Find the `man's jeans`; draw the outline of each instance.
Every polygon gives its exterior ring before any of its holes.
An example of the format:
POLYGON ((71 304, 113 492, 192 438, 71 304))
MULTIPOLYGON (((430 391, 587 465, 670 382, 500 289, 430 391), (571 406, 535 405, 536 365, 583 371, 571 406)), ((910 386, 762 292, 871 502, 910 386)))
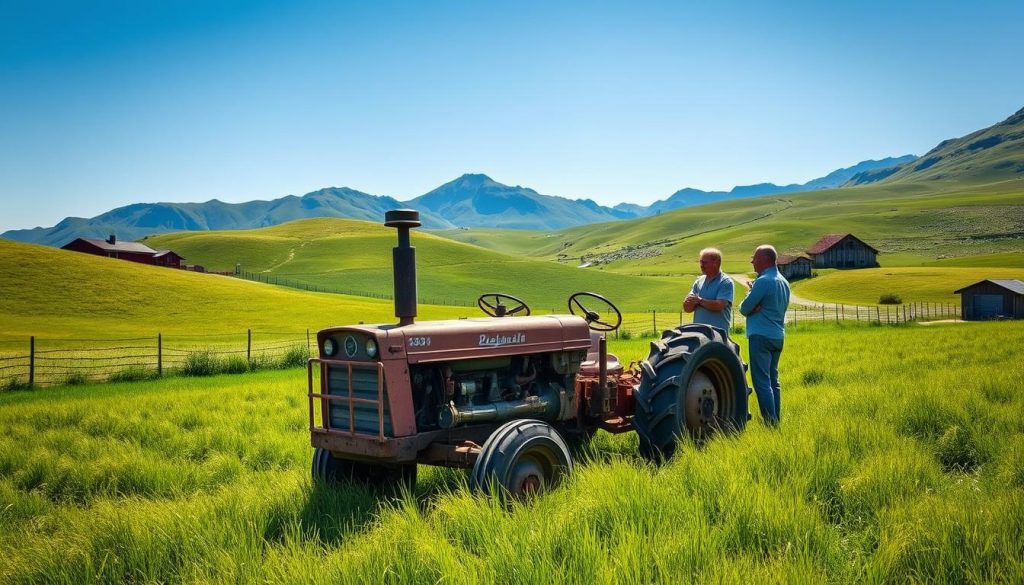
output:
POLYGON ((754 335, 749 337, 750 370, 755 392, 763 419, 768 426, 775 426, 779 425, 780 411, 780 389, 778 367, 784 343, 784 339, 774 339, 759 335, 754 335))

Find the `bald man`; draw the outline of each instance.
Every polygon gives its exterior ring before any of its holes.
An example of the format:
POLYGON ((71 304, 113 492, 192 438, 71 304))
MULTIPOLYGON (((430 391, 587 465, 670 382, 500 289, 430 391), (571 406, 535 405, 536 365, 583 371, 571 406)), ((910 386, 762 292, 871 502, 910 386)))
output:
POLYGON ((776 427, 780 420, 780 392, 778 366, 783 348, 785 335, 784 321, 790 298, 790 287, 788 282, 779 272, 776 266, 777 254, 775 248, 769 245, 763 245, 756 248, 750 261, 758 277, 748 285, 750 290, 738 309, 746 317, 746 333, 749 343, 749 357, 751 376, 763 419, 768 426, 776 427))

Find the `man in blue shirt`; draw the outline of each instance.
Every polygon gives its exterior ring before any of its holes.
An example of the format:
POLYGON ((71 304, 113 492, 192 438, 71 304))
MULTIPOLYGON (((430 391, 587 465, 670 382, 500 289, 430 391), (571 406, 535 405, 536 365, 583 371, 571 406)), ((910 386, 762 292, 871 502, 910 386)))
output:
POLYGON ((693 323, 710 325, 722 329, 728 335, 731 323, 734 284, 731 278, 720 270, 722 259, 721 252, 715 248, 706 248, 699 253, 699 263, 702 274, 694 283, 683 304, 684 312, 694 313, 693 323))
POLYGON ((778 426, 780 417, 780 389, 778 367, 784 343, 784 321, 790 298, 790 287, 788 282, 779 272, 776 266, 777 252, 771 245, 761 245, 754 252, 751 263, 758 276, 753 282, 747 284, 750 290, 739 307, 740 313, 747 317, 746 332, 749 342, 750 370, 762 417, 769 426, 778 426))

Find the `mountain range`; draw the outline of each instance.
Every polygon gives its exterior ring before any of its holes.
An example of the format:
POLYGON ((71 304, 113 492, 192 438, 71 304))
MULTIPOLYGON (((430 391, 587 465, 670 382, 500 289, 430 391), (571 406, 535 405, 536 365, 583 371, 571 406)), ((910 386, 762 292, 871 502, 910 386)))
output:
POLYGON ((466 174, 416 198, 403 202, 391 197, 373 195, 345 187, 326 188, 300 196, 290 195, 273 200, 229 204, 215 199, 202 203, 138 203, 115 209, 91 218, 68 217, 52 227, 6 231, 0 237, 58 247, 78 237, 105 237, 111 233, 127 241, 148 235, 178 231, 248 229, 274 225, 302 218, 333 217, 379 221, 387 209, 410 207, 420 210, 424 228, 487 227, 550 230, 593 223, 645 217, 685 207, 727 200, 774 194, 803 192, 902 180, 935 180, 1024 177, 1024 108, 1002 122, 956 139, 946 140, 920 158, 911 155, 865 161, 802 184, 778 185, 767 183, 734 187, 728 191, 704 191, 687 187, 648 206, 626 203, 607 208, 589 199, 574 199, 542 194, 528 187, 504 185, 483 174, 466 174))
POLYGON ((710 192, 684 188, 667 199, 645 206, 625 203, 612 207, 602 206, 589 199, 573 199, 541 194, 528 187, 504 185, 483 174, 465 174, 425 194, 405 202, 386 196, 377 196, 345 187, 324 188, 301 196, 289 195, 274 200, 227 203, 215 199, 201 203, 138 203, 114 209, 92 218, 69 217, 50 228, 41 227, 3 232, 0 237, 43 245, 61 246, 79 237, 103 238, 112 233, 127 241, 166 232, 259 228, 312 217, 333 217, 379 221, 387 209, 411 207, 420 211, 424 227, 430 229, 447 229, 459 227, 490 227, 512 229, 552 230, 593 223, 643 217, 683 207, 736 198, 838 187, 855 174, 907 162, 916 157, 906 156, 878 161, 866 161, 801 185, 778 186, 771 183, 737 187, 727 192, 710 192))

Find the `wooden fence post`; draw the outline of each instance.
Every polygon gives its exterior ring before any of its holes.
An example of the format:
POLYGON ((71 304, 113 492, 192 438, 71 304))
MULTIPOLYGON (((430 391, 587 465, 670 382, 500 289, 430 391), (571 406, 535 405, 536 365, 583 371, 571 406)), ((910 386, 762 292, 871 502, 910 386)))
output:
POLYGON ((880 309, 877 305, 876 308, 876 320, 880 325, 880 309))
POLYGON ((158 332, 158 342, 157 367, 158 377, 162 377, 162 334, 158 332))
POLYGON ((822 322, 824 322, 826 318, 825 313, 825 305, 823 302, 821 306, 822 310, 822 322))
POLYGON ((656 336, 657 334, 656 314, 656 310, 652 310, 652 334, 656 336))
POLYGON ((35 373, 35 340, 34 336, 30 336, 30 343, 29 366, 29 379, 28 384, 30 388, 34 385, 35 373))
POLYGON ((252 337, 252 333, 251 328, 247 330, 247 361, 251 366, 251 353, 252 337))
POLYGON ((306 331, 307 347, 307 353, 311 355, 311 353, 310 331, 307 327, 306 331))

